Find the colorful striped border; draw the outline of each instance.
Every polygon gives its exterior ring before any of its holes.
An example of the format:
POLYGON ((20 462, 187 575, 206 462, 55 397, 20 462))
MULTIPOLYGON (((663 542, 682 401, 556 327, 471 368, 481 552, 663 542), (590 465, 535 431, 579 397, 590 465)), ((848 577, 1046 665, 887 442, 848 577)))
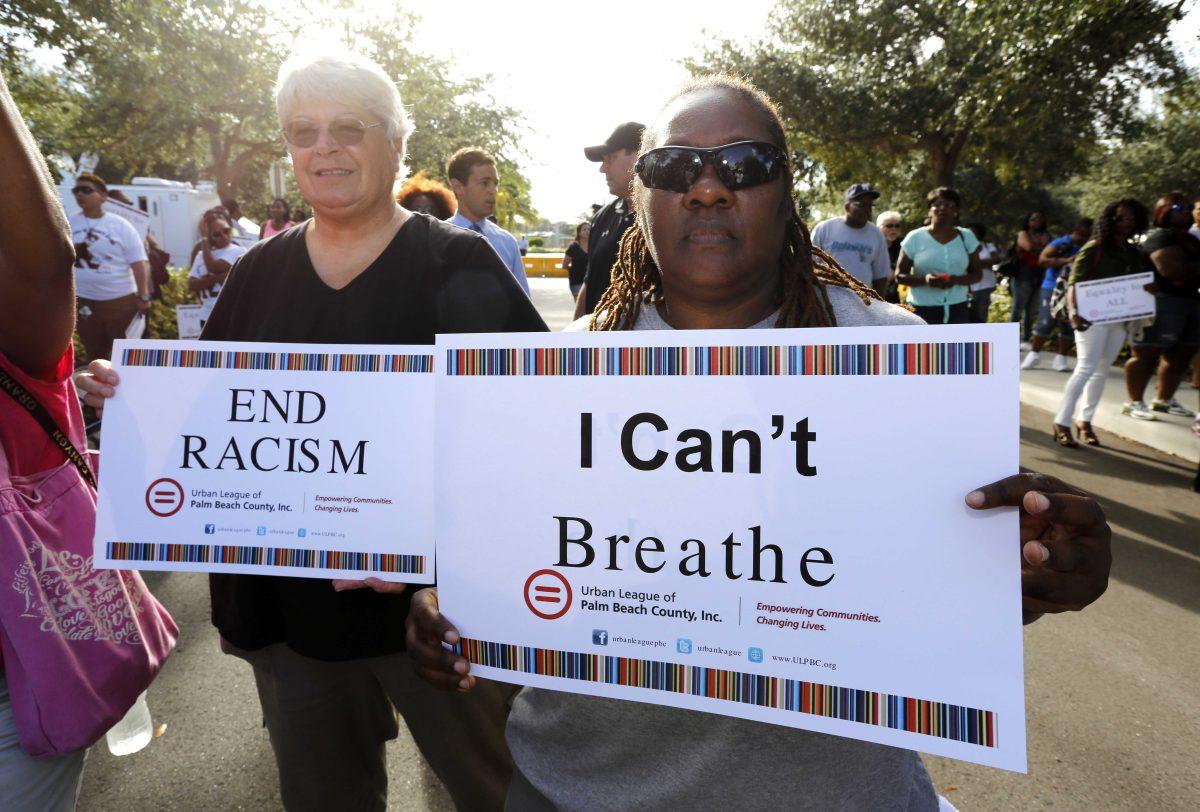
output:
POLYGON ((674 347, 475 349, 446 350, 447 375, 454 376, 796 376, 853 375, 992 375, 992 344, 988 342, 919 343, 881 344, 674 347))
POLYGON ((249 565, 412 574, 423 574, 425 570, 425 556, 394 554, 215 544, 147 543, 114 541, 106 544, 107 557, 114 561, 249 565))
POLYGON ((122 363, 127 366, 144 367, 166 367, 214 369, 337 372, 433 373, 433 355, 399 354, 345 354, 203 350, 150 349, 128 348, 123 351, 122 363))
POLYGON ((753 705, 878 726, 993 748, 998 747, 995 713, 946 703, 790 679, 718 669, 606 655, 550 650, 463 638, 454 649, 473 663, 510 671, 614 685, 624 685, 753 705))

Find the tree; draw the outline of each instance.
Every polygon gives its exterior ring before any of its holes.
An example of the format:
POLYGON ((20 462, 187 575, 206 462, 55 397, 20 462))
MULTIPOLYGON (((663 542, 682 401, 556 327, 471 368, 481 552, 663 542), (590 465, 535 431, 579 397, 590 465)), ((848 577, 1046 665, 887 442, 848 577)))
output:
POLYGON ((1167 27, 1181 16, 1182 0, 1094 0, 1086 5, 1056 0, 782 0, 772 14, 769 36, 748 49, 725 41, 688 65, 694 74, 718 70, 747 75, 780 105, 797 152, 812 160, 801 165, 801 180, 829 188, 868 178, 915 196, 934 185, 955 185, 964 166, 984 166, 997 184, 1019 183, 1028 187, 1063 179, 1086 162, 1093 144, 1103 137, 1133 131, 1138 88, 1167 86, 1179 79, 1181 69, 1167 39, 1167 27))
POLYGON ((8 74, 31 42, 60 52, 65 65, 57 75, 29 84, 49 99, 54 83, 74 93, 75 110, 44 136, 43 145, 70 143, 72 152, 97 151, 125 177, 152 172, 187 180, 215 179, 222 198, 252 191, 260 198, 269 162, 285 154, 271 92, 278 66, 297 44, 339 42, 374 58, 398 82, 404 102, 414 115, 416 129, 409 143, 409 166, 443 176, 445 160, 460 146, 480 145, 498 155, 502 178, 500 218, 532 213, 527 181, 517 169, 518 147, 517 111, 496 104, 486 91, 491 77, 452 78, 447 60, 421 53, 416 47, 415 17, 400 4, 384 13, 364 0, 342 0, 336 3, 299 2, 282 6, 258 0, 12 0, 0 6, 0 57, 8 74))
POLYGON ((1167 96, 1156 111, 1142 117, 1139 138, 1109 142, 1085 172, 1068 187, 1078 193, 1081 206, 1086 212, 1099 212, 1109 201, 1129 195, 1149 204, 1165 192, 1178 189, 1195 196, 1200 194, 1200 76, 1195 76, 1176 92, 1167 96))

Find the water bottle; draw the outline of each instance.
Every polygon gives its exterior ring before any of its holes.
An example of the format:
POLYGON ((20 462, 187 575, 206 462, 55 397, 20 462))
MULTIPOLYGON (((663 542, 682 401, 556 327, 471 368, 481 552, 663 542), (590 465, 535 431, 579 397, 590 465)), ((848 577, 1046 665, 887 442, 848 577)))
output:
POLYGON ((123 756, 138 752, 150 742, 153 734, 152 721, 146 698, 146 693, 144 690, 123 718, 107 732, 106 739, 109 750, 114 756, 123 756))

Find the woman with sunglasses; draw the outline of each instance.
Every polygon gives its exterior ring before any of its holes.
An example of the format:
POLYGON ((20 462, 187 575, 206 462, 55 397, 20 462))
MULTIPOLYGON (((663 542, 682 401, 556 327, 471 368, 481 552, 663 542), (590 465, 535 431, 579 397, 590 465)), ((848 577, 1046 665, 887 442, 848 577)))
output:
POLYGON ((221 288, 234 264, 248 250, 232 241, 233 232, 230 218, 211 211, 205 217, 199 251, 195 257, 187 279, 188 289, 199 296, 202 309, 202 318, 206 320, 211 313, 221 288))
POLYGON ((1129 401, 1123 405, 1123 412, 1130 417, 1154 421, 1160 413, 1192 418, 1196 413, 1176 400, 1175 393, 1200 345, 1200 241, 1189 232, 1192 222, 1192 201, 1181 192, 1170 192, 1157 201, 1153 216, 1154 228, 1147 235, 1141 246, 1143 255, 1153 267, 1156 292, 1156 312, 1154 323, 1133 340, 1131 357, 1124 367, 1129 401), (1147 407, 1143 399, 1150 377, 1158 372, 1156 399, 1147 407))
MULTIPOLYGON (((914 315, 884 302, 813 246, 793 201, 783 126, 776 108, 761 92, 737 79, 719 77, 695 80, 673 96, 644 137, 633 186, 634 223, 622 239, 612 281, 594 315, 575 322, 571 329, 609 330, 806 327, 921 324, 914 315)), ((508 724, 508 738, 517 767, 507 808, 519 812, 556 809, 938 809, 938 800, 919 755, 910 751, 741 719, 667 707, 525 687, 517 697, 508 724)), ((1105 588, 1109 559, 1107 526, 1095 502, 1053 479, 1031 475, 1012 477, 970 493, 969 507, 1021 506, 1026 561, 1026 619, 1091 603, 1105 588), (1079 555, 1079 573, 1061 574, 1045 564, 1079 555), (1047 520, 1052 514, 1066 519, 1052 543, 1047 520)), ((416 595, 409 623, 409 648, 419 673, 435 685, 461 693, 475 690, 468 661, 442 647, 459 639, 450 621, 438 612, 436 588, 416 595)))
MULTIPOLYGON (((433 344, 436 333, 542 331, 547 328, 516 281, 482 236, 401 207, 394 196, 412 126, 394 82, 376 63, 349 53, 292 58, 281 67, 275 91, 278 117, 300 191, 313 212, 313 219, 252 247, 232 268, 202 333, 203 340, 349 344, 433 344)), ((410 602, 404 583, 224 575, 211 575, 213 622, 220 632, 223 650, 248 662, 253 670, 279 772, 283 805, 288 809, 384 809, 387 793, 385 742, 398 736, 397 709, 419 748, 460 809, 500 809, 512 768, 503 733, 512 686, 488 682, 478 696, 443 695, 416 678, 404 650, 404 625, 410 602)), ((380 401, 379 417, 400 431, 428 431, 380 401)), ((88 382, 89 404, 108 393, 88 382)), ((97 370, 105 386, 112 387, 111 370, 97 370)))
POLYGON ((908 302, 917 314, 929 324, 964 324, 970 322, 969 287, 982 279, 982 268, 979 255, 980 243, 973 231, 957 226, 962 200, 955 190, 948 187, 940 187, 928 193, 930 224, 909 233, 903 240, 897 267, 897 283, 909 287, 908 302))

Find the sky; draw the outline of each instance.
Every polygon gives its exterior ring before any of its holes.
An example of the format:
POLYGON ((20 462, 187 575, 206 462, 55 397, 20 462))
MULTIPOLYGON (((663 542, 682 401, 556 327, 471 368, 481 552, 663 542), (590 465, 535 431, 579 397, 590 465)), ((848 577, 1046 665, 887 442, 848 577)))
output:
MULTIPOLYGON (((689 77, 680 60, 700 52, 700 43, 719 38, 753 40, 762 35, 775 0, 639 0, 612 0, 608 4, 534 0, 502 2, 473 0, 408 0, 407 6, 422 16, 418 48, 450 56, 461 75, 493 74, 495 81, 492 91, 497 100, 519 109, 524 116, 526 156, 520 163, 530 181, 533 206, 550 221, 575 221, 593 203, 610 199, 597 164, 588 162, 581 153, 584 146, 602 143, 618 123, 633 120, 648 123, 670 91, 689 77)), ((1200 0, 1189 0, 1190 13, 1172 34, 1192 65, 1200 64, 1200 0)))
POLYGON ((585 160, 583 147, 603 143, 618 124, 630 120, 648 123, 670 91, 689 77, 680 60, 698 51, 706 26, 720 25, 720 36, 740 39, 756 37, 763 31, 774 0, 738 0, 734 3, 709 0, 648 0, 602 4, 537 0, 486 3, 473 0, 410 0, 406 5, 423 17, 417 47, 449 56, 462 75, 494 75, 493 96, 521 111, 526 129, 523 140, 528 156, 520 162, 531 183, 532 204, 547 220, 575 222, 590 205, 611 199, 598 165, 585 160), (636 72, 627 59, 636 53, 636 72))

